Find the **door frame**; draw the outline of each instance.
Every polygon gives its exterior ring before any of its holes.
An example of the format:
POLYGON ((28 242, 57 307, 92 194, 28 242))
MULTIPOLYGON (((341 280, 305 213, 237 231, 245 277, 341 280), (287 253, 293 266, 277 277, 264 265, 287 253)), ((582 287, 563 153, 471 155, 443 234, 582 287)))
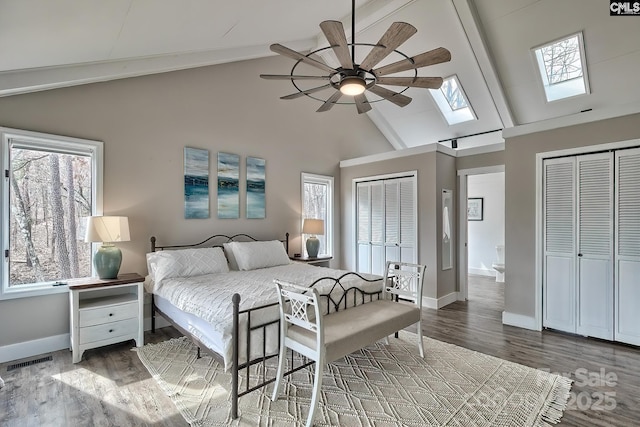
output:
POLYGON ((542 288, 543 284, 544 236, 544 230, 543 221, 544 217, 543 206, 543 178, 544 174, 543 165, 545 159, 564 156, 574 156, 588 154, 602 151, 638 147, 640 144, 640 139, 636 139, 607 143, 538 153, 536 153, 536 164, 535 168, 536 176, 535 237, 535 315, 535 329, 540 331, 543 327, 543 295, 542 288))
POLYGON ((458 204, 459 208, 458 227, 459 231, 458 236, 458 290, 458 300, 463 301, 468 300, 468 285, 467 281, 468 271, 468 237, 467 216, 468 180, 468 175, 479 175, 483 174, 505 172, 505 165, 491 166, 457 170, 458 180, 458 204))

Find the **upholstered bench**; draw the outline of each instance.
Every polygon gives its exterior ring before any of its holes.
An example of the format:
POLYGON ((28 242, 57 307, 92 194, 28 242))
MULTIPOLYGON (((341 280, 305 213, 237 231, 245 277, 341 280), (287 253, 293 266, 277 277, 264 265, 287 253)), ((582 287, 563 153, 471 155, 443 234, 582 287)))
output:
POLYGON ((286 348, 290 348, 316 362, 313 393, 306 427, 312 426, 322 381, 322 373, 325 363, 330 363, 371 344, 417 322, 419 353, 424 357, 421 327, 421 304, 422 286, 425 267, 415 264, 387 262, 383 284, 382 298, 324 316, 320 311, 320 295, 317 289, 276 280, 281 314, 280 324, 281 334, 278 370, 272 400, 277 400, 284 370, 286 348))

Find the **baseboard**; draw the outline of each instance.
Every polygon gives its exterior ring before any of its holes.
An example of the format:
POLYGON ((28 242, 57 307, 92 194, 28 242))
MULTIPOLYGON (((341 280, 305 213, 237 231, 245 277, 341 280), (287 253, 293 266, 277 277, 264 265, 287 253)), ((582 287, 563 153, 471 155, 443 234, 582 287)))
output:
POLYGON ((469 267, 468 270, 468 274, 473 275, 485 276, 490 277, 495 277, 496 275, 496 271, 492 269, 488 269, 476 268, 469 267))
POLYGON ((458 292, 453 292, 443 297, 439 298, 422 297, 423 307, 435 309, 439 309, 454 302, 458 300, 458 292))
POLYGON ((0 363, 31 357, 64 349, 70 349, 70 333, 58 335, 39 339, 12 344, 0 347, 0 363))
MULTIPOLYGON (((70 349, 70 333, 52 336, 35 340, 12 344, 4 346, 0 346, 0 363, 31 357, 64 349, 70 349)), ((156 328, 163 328, 171 325, 167 320, 160 316, 156 316, 156 328)), ((144 330, 147 331, 151 330, 151 318, 144 318, 144 330)))
POLYGON ((537 325, 537 322, 535 317, 526 316, 509 312, 503 311, 502 316, 502 322, 504 325, 508 325, 522 328, 526 329, 539 331, 540 330, 537 325))

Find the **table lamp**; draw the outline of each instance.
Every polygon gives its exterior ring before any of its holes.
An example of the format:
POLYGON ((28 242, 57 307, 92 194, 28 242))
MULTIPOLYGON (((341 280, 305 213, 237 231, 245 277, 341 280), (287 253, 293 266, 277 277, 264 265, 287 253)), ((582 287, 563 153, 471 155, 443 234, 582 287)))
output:
POLYGON ((86 229, 85 242, 103 242, 96 252, 93 259, 93 263, 96 271, 100 279, 116 279, 121 265, 122 258, 122 254, 120 249, 113 245, 114 242, 130 241, 128 217, 118 216, 94 216, 87 218, 87 225, 86 229))
POLYGON ((311 235, 306 241, 306 249, 309 257, 313 258, 317 257, 320 245, 320 241, 316 237, 316 235, 324 235, 324 220, 320 219, 310 219, 306 218, 308 219, 304 219, 302 233, 311 235))

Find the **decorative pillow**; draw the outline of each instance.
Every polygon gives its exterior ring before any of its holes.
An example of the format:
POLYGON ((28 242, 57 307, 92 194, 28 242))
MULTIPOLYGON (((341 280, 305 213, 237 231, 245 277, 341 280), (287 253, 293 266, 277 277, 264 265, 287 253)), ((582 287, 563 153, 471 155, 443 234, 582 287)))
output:
POLYGON ((228 263, 229 270, 235 271, 239 270, 238 265, 233 252, 232 248, 229 243, 223 243, 223 247, 224 253, 227 259, 228 263))
POLYGON ((213 248, 204 248, 162 251, 157 252, 147 255, 150 276, 157 285, 161 284, 162 280, 167 278, 196 276, 214 273, 225 273, 229 271, 226 258, 221 248, 217 247, 213 248))
POLYGON ((282 243, 277 240, 272 241, 248 242, 232 242, 228 244, 232 251, 236 261, 239 270, 251 270, 288 264, 290 261, 282 243))

